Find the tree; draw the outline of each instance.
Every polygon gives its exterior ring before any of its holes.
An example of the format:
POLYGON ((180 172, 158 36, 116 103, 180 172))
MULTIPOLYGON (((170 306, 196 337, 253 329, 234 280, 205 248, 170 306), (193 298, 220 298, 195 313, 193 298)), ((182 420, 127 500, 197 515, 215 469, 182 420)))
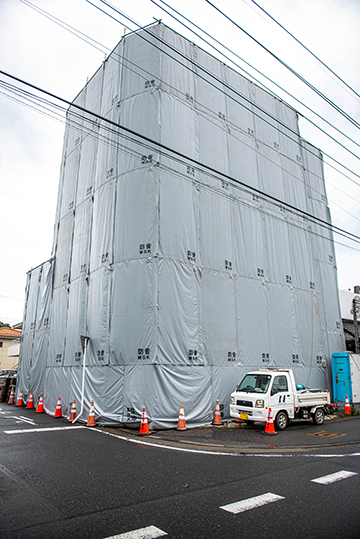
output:
POLYGON ((7 323, 3 323, 1 320, 0 322, 0 327, 6 327, 10 328, 11 326, 7 323))

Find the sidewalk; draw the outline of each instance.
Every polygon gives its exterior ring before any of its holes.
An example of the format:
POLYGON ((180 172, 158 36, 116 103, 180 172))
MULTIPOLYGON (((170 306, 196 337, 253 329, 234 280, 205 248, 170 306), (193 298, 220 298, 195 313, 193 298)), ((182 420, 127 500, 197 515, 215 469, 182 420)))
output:
POLYGON ((216 427, 212 426, 205 427, 189 428, 185 431, 178 431, 174 429, 154 431, 147 436, 140 436, 137 430, 118 428, 104 428, 105 430, 122 435, 128 438, 143 440, 152 443, 210 451, 229 452, 283 452, 299 452, 309 450, 327 450, 336 448, 349 448, 353 451, 360 446, 360 417, 339 418, 330 415, 321 426, 314 425, 312 421, 292 422, 288 428, 272 436, 263 434, 265 424, 258 423, 252 426, 232 421, 224 422, 223 426, 216 427))

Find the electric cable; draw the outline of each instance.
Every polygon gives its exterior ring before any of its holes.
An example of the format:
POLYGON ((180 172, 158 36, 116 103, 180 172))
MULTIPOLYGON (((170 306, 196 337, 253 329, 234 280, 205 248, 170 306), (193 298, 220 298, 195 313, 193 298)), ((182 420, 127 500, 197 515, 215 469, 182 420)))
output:
MULTIPOLYGON (((102 143, 115 148, 119 151, 141 160, 142 154, 123 145, 113 139, 101 134, 99 130, 96 131, 92 128, 104 129, 110 133, 123 138, 134 144, 139 144, 153 152, 153 146, 136 140, 128 136, 124 136, 111 127, 99 124, 97 121, 81 115, 77 112, 72 111, 70 115, 68 110, 67 119, 67 125, 86 136, 82 141, 83 144, 87 136, 91 137, 102 143), (91 124, 90 128, 85 128, 84 121, 91 124), (73 116, 78 119, 80 123, 78 123, 72 118, 73 116)), ((263 207, 250 206, 246 200, 239 198, 220 190, 210 184, 202 182, 198 178, 195 180, 185 176, 186 175, 162 163, 155 163, 155 166, 159 166, 170 175, 173 175, 192 184, 196 183, 196 185, 213 192, 218 196, 225 198, 231 203, 245 206, 248 210, 257 211, 271 219, 279 222, 284 223, 283 219, 278 215, 271 213, 263 207)), ((328 241, 333 241, 337 244, 360 252, 360 250, 323 235, 311 229, 300 226, 293 221, 287 220, 287 225, 293 228, 297 228, 328 241)), ((233 188, 239 189, 245 193, 249 194, 249 189, 247 185, 245 188, 235 183, 230 182, 233 188)), ((183 165, 184 161, 161 151, 160 155, 172 159, 183 165)), ((65 108, 48 101, 48 105, 55 105, 57 111, 61 108, 65 114, 65 108)), ((22 90, 24 94, 31 95, 40 100, 41 105, 44 106, 44 99, 40 98, 22 90)), ((218 180, 217 175, 211 174, 205 170, 206 175, 218 180)), ((205 172, 198 167, 194 168, 201 174, 205 172)), ((331 231, 331 225, 327 225, 326 229, 331 231)), ((262 200, 266 200, 266 197, 261 197, 262 200)), ((66 121, 63 115, 62 121, 66 121)), ((71 155, 71 150, 67 156, 71 155)))
MULTIPOLYGON (((342 209, 344 210, 342 211, 347 211, 345 209, 340 207, 342 209)), ((349 212, 346 213, 350 213, 348 214, 353 215, 349 212)), ((355 216, 352 217, 357 218, 355 216)), ((29 4, 30 4, 30 3, 29 2, 29 4)), ((71 26, 71 28, 72 28, 72 27, 71 26)), ((75 33, 75 35, 76 35, 76 34, 75 33)), ((78 35, 78 37, 79 37, 79 36, 78 35)))
MULTIPOLYGON (((282 123, 279 119, 274 117, 267 111, 261 108, 258 104, 254 103, 248 98, 240 93, 230 86, 224 81, 220 79, 190 58, 185 55, 154 34, 149 34, 154 38, 164 44, 179 55, 217 81, 222 86, 224 86, 249 103, 250 106, 253 106, 280 125, 297 137, 298 137, 298 133, 293 130, 287 125, 282 123)), ((220 88, 198 73, 194 74, 212 86, 218 91, 222 93, 270 126, 292 141, 297 143, 297 140, 292 138, 289 134, 282 131, 260 115, 255 112, 236 99, 231 95, 227 93, 220 87, 220 88)), ((137 33, 136 35, 167 55, 183 67, 193 72, 189 66, 180 62, 179 60, 162 50, 153 43, 137 33)), ((342 167, 349 172, 360 178, 360 175, 356 173, 330 155, 323 151, 322 154, 329 158, 329 159, 342 167)), ((117 19, 99 7, 94 4, 89 0, 85 0, 91 5, 120 24, 124 24, 117 19)), ((99 1, 103 3, 121 15, 128 19, 134 24, 137 24, 131 19, 116 8, 104 0, 99 1)), ((306 148, 306 151, 319 159, 319 155, 306 148)), ((338 171, 335 167, 327 163, 331 167, 338 171)), ((350 180, 358 185, 354 180, 350 180)), ((149 33, 146 29, 145 32, 149 33)))
MULTIPOLYGON (((163 0, 157 0, 165 5, 207 36, 233 55, 249 66, 263 77, 313 114, 351 142, 360 148, 360 144, 346 134, 306 104, 262 72, 228 47, 222 43, 199 26, 169 5, 163 0)), ((209 42, 163 7, 154 0, 150 0, 153 4, 166 13, 193 34, 195 35, 209 46, 237 67, 248 76, 255 81, 268 92, 278 99, 282 101, 290 107, 292 106, 288 104, 267 86, 262 82, 247 71, 237 63, 209 42)), ((297 111, 300 116, 348 151, 350 150, 341 143, 308 117, 298 111, 297 111)), ((349 153, 358 156, 350 151, 349 153)))
MULTIPOLYGON (((46 11, 33 4, 27 0, 19 0, 25 5, 33 9, 53 22, 103 53, 109 52, 112 50, 87 35, 46 11), (97 45, 101 47, 100 49, 97 45)), ((259 73, 273 84, 286 93, 295 100, 350 141, 360 147, 360 145, 343 132, 290 93, 264 74, 251 65, 233 51, 221 43, 183 15, 167 4, 163 0, 159 0, 164 4, 193 25, 240 59, 259 73)), ((187 26, 162 7, 157 4, 154 0, 149 0, 172 17, 219 53, 253 79, 276 97, 280 99, 275 93, 260 81, 236 63, 229 57, 225 55, 202 37, 187 26)), ((303 117, 328 136, 330 136, 326 131, 322 129, 308 118, 299 113, 303 117)), ((336 142, 340 144, 334 137, 330 137, 336 142)), ((343 145, 340 145, 348 151, 350 150, 343 145)))
MULTIPOLYGON (((45 14, 49 15, 49 19, 58 24, 75 35, 77 37, 84 40, 87 43, 93 46, 94 46, 90 41, 85 40, 81 37, 81 35, 84 36, 93 41, 101 46, 102 46, 108 50, 111 50, 98 42, 94 40, 88 36, 68 25, 59 19, 49 14, 43 10, 36 10, 41 14, 45 14), (76 33, 72 32, 73 29, 75 32, 79 32, 80 36, 76 33), (56 20, 54 20, 50 17, 52 17, 56 20), (59 23, 63 23, 62 25, 59 23)), ((316 127, 319 129, 337 143, 353 155, 357 158, 359 158, 357 155, 352 152, 338 141, 327 133, 327 132, 323 130, 316 124, 309 119, 305 117, 304 118, 306 119, 316 127)), ((328 163, 326 163, 330 166, 335 170, 351 181, 352 181, 357 185, 358 185, 357 182, 355 182, 345 174, 340 171, 328 163)), ((37 8, 35 6, 26 0, 21 0, 23 3, 29 7, 37 8)), ((121 58, 122 62, 126 61, 131 63, 133 63, 128 60, 122 59, 121 58)), ((151 26, 155 23, 152 23, 143 28, 146 28, 151 26)), ((322 153, 331 159, 333 159, 332 157, 327 155, 328 154, 322 153)), ((96 6, 90 2, 89 3, 94 6, 92 7, 96 7, 99 9, 101 9, 96 6)), ((162 8, 155 3, 157 2, 152 2, 156 5, 161 9, 164 9, 162 8)), ((121 22, 119 21, 113 17, 110 18, 112 18, 117 22, 121 22)), ((172 88, 171 85, 170 85, 164 81, 170 88, 172 88)), ((346 135, 340 131, 340 133, 341 133, 348 138, 350 138, 346 135)), ((100 10, 104 13, 110 16, 110 15, 102 10, 100 10)), ((353 142, 356 144, 358 144, 354 141, 352 141, 352 139, 349 139, 353 142)), ((133 21, 134 24, 139 24, 135 22, 137 21, 133 21)), ((339 166, 345 166, 340 163, 337 163, 341 165, 339 166)), ((338 129, 334 127, 336 126, 332 126, 332 124, 329 124, 333 127, 336 129, 338 129)), ((177 21, 181 24, 184 24, 180 22, 182 21, 177 21)), ((128 27, 127 28, 132 31, 134 31, 128 27)), ((204 39, 199 36, 198 37, 203 40, 204 39)), ((270 117, 271 117, 276 120, 275 118, 270 115, 270 117)), ((166 5, 169 5, 164 2, 162 2, 166 5)), ((99 51, 98 47, 95 46, 95 48, 97 48, 99 51)), ((168 14, 171 16, 174 16, 170 14, 168 14)), ((141 68, 143 71, 147 71, 145 70, 144 70, 141 68)), ((195 33, 195 35, 199 35, 197 34, 195 33)), ((148 71, 149 75, 151 75, 148 71)), ((348 171, 352 172, 351 170, 348 171)), ((104 2, 105 4, 107 3, 105 2, 104 2)), ((121 14, 123 13, 121 12, 120 12, 121 14)), ((190 31, 194 32, 191 30, 190 30, 190 31)), ((168 13, 166 10, 165 11, 168 13)), ((217 50, 219 49, 214 49, 217 50)), ((152 1, 154 0, 150 0, 152 1)), ((163 0, 159 0, 161 1, 163 0)))
MULTIPOLYGON (((57 121, 65 122, 65 118, 64 118, 67 109, 59 107, 64 114, 60 118, 55 118, 52 112, 49 114, 29 104, 25 101, 13 96, 8 93, 0 91, 0 94, 10 98, 16 102, 24 105, 33 110, 49 117, 57 121)), ((28 97, 31 103, 33 102, 34 95, 19 89, 11 84, 0 81, 0 86, 17 95, 28 97)), ((78 131, 88 134, 87 128, 81 129, 80 124, 76 124, 71 117, 74 113, 67 119, 71 125, 75 125, 78 131)), ((262 156, 272 164, 278 167, 281 171, 285 171, 284 167, 273 161, 268 156, 262 156)), ((231 136, 242 144, 246 146, 254 152, 254 148, 250 145, 246 144, 243 140, 237 138, 233 132, 231 136)), ((287 170, 286 169, 287 174, 294 180, 303 184, 305 182, 287 170)), ((339 207, 340 209, 358 220, 358 218, 330 199, 329 201, 333 204, 339 207)), ((330 184, 330 185, 358 203, 359 201, 347 193, 341 190, 337 187, 330 184)), ((316 194, 321 196, 323 194, 313 187, 308 185, 307 187, 316 194)), ((219 128, 217 124, 208 119, 212 123, 219 128)), ((92 123, 96 127, 99 125, 95 122, 92 123)), ((52 105, 51 102, 47 101, 47 103, 52 105)), ((285 159, 290 159, 287 155, 285 159)), ((50 109, 46 108, 46 112, 50 109)), ((200 114, 199 110, 197 114, 200 114)))
MULTIPOLYGON (((132 69, 127 65, 125 65, 125 63, 129 63, 135 66, 135 64, 128 59, 127 59, 120 57, 113 49, 112 55, 108 59, 110 58, 116 61, 121 65, 138 76, 142 76, 136 71, 132 69), (121 59, 120 60, 115 58, 114 57, 114 56, 121 59)), ((28 105, 22 101, 20 101, 12 96, 2 92, 2 95, 4 95, 15 101, 26 106, 31 109, 36 111, 44 115, 47 115, 44 112, 39 110, 32 106, 28 105)), ((332 184, 327 179, 327 184, 329 185, 343 194, 352 200, 358 203, 359 203, 359 200, 352 196, 348 193, 342 190, 338 187, 332 184)), ((240 142, 248 147, 248 148, 253 150, 252 146, 248 145, 242 140, 238 139, 232 132, 231 136, 240 142)), ((357 219, 354 215, 349 212, 342 207, 335 203, 334 201, 330 200, 333 204, 337 205, 341 210, 347 213, 357 219)), ((139 66, 136 66, 149 76, 153 76, 153 74, 143 68, 139 66)), ((265 157, 265 159, 279 167, 281 170, 285 170, 282 167, 267 157, 265 157)), ((63 22, 65 21, 59 21, 64 23, 65 24, 61 27, 68 31, 73 32, 67 28, 68 24, 63 22)), ((338 171, 335 167, 335 170, 351 181, 353 181, 353 180, 340 171, 338 171)), ((206 110, 213 113, 215 112, 204 105, 202 104, 200 105, 206 110)), ((302 181, 299 178, 288 172, 293 178, 294 179, 298 181, 302 181)), ((309 186, 311 190, 317 193, 317 194, 321 194, 312 186, 309 186)), ((227 122, 235 128, 237 128, 237 126, 228 120, 227 122)), ((172 89, 176 89, 168 83, 166 83, 167 86, 172 89)), ((75 36, 81 39, 83 38, 78 34, 74 33, 75 36)), ((94 45, 88 41, 85 40, 86 43, 92 46, 94 45)), ((157 5, 153 0, 150 0, 156 5, 162 9, 164 9, 157 5)), ((176 90, 180 93, 185 97, 185 94, 184 94, 178 90, 176 90)), ((31 6, 32 8, 32 3, 28 2, 30 8, 31 6)), ((106 47, 100 44, 102 46, 108 50, 111 50, 106 47)), ((283 156, 287 159, 291 159, 287 156, 283 156)), ((199 37, 203 40, 204 39, 197 35, 199 34, 194 34, 199 37)), ((165 9, 164 12, 168 13, 165 9)), ((165 5, 168 5, 164 1, 165 5)), ((145 76, 143 79, 146 80, 145 76)), ((51 22, 55 22, 57 21, 53 21, 51 22)), ((179 21, 182 25, 181 21, 179 21)), ((189 30, 193 32, 193 31, 189 29, 189 30)), ((213 45, 208 44, 211 46, 213 45)), ((55 120, 59 121, 58 119, 55 120)), ((42 14, 41 11, 40 14, 42 14)), ((187 25, 186 28, 188 28, 187 25)), ((214 49, 217 50, 219 49, 214 49)))
POLYGON ((263 49, 294 75, 305 84, 325 101, 351 123, 356 127, 360 128, 360 124, 353 118, 329 98, 308 81, 303 77, 295 70, 266 47, 255 38, 231 18, 222 11, 209 0, 204 0, 228 20, 249 37, 263 49))
MULTIPOLYGON (((68 31, 88 44, 94 47, 94 44, 86 39, 81 36, 83 36, 96 43, 97 43, 106 50, 110 51, 110 49, 102 44, 94 40, 89 36, 81 32, 69 25, 63 21, 55 17, 44 10, 36 9, 38 8, 26 0, 20 0, 26 5, 32 8, 37 10, 41 15, 48 16, 47 18, 53 22, 60 25, 64 29, 68 31)), ((240 59, 249 65, 249 63, 217 40, 193 22, 188 19, 168 4, 162 0, 158 0, 161 2, 198 29, 206 35, 225 48, 240 59)), ((172 17, 200 39, 213 48, 219 53, 221 54, 231 62, 234 63, 232 59, 224 54, 198 34, 191 29, 181 21, 175 17, 161 6, 157 4, 154 0, 151 0, 155 5, 161 9, 166 13, 172 17)), ((141 76, 139 73, 132 69, 127 65, 125 65, 125 62, 134 66, 136 65, 129 60, 121 57, 113 50, 112 54, 110 58, 116 61, 137 75, 141 76), (114 56, 121 59, 115 60, 114 56)), ((359 201, 338 187, 332 184, 327 179, 327 184, 340 192, 352 200, 359 203, 359 201)), ((46 113, 35 108, 6 94, 2 94, 17 102, 18 102, 46 116, 46 113)), ((324 118, 319 115, 317 116, 325 121, 332 127, 337 130, 355 144, 358 144, 350 138, 339 130, 324 118)), ((356 219, 356 216, 355 216, 334 202, 335 201, 329 200, 343 211, 347 213, 356 219)), ((140 69, 150 77, 154 75, 152 74, 140 66, 136 66, 140 69)), ((252 75, 245 70, 242 69, 240 65, 235 63, 235 65, 244 71, 248 75, 251 77, 252 75)), ((272 93, 270 89, 265 86, 256 79, 268 92, 272 93)), ((353 181, 353 180, 340 171, 336 170, 349 180, 353 181)), ((202 104, 201 106, 210 112, 215 112, 202 104)), ((314 187, 310 186, 311 190, 319 194, 320 194, 314 187)), ((277 166, 280 166, 267 157, 265 158, 277 166)), ((289 174, 298 181, 302 181, 292 174, 289 174)), ((173 89, 175 88, 168 83, 166 83, 168 87, 173 89)), ((276 83, 264 75, 268 80, 274 84, 276 83)), ((308 107, 306 108, 315 114, 318 114, 308 107)), ((306 105, 297 99, 298 102, 306 107, 306 105)), ((286 90, 277 85, 281 89, 286 92, 286 90)), ((247 144, 243 141, 240 142, 245 145, 247 144)), ((296 98, 287 92, 291 97, 296 98)), ((228 119, 228 123, 233 125, 228 119)), ((95 46, 95 48, 99 50, 98 47, 95 46)), ((257 68, 252 66, 254 70, 257 68)), ((280 167, 282 171, 284 167, 280 167)), ((250 149, 252 147, 247 145, 250 149)), ((147 25, 150 26, 154 23, 147 25)), ((233 137, 238 140, 237 137, 233 137)), ((259 73, 262 73, 257 70, 259 73)), ((274 94, 277 98, 276 94, 274 94)), ((305 117, 309 121, 309 119, 305 117)), ((58 119, 55 120, 59 121, 58 119)))
MULTIPOLYGON (((245 200, 238 197, 234 198, 233 194, 228 193, 224 190, 222 191, 208 183, 201 182, 198 178, 194 179, 162 163, 155 162, 151 166, 158 166, 168 174, 176 177, 188 183, 195 184, 227 200, 232 203, 243 206, 252 211, 259 212, 263 215, 265 215, 270 219, 275 220, 283 224, 284 220, 278 215, 270 212, 263 207, 250 206, 245 200)), ((142 153, 132 150, 108 137, 99 134, 94 134, 94 130, 90 129, 84 132, 91 137, 98 139, 102 142, 121 151, 126 154, 139 159, 147 156, 142 156, 142 153)), ((293 221, 286 220, 287 225, 291 227, 304 231, 327 241, 334 241, 335 244, 360 252, 360 250, 321 234, 312 229, 297 224, 293 221)), ((130 137, 124 136, 111 128, 101 125, 100 128, 105 129, 111 134, 115 134, 134 144, 139 144, 148 150, 153 151, 153 147, 147 144, 141 143, 130 137)), ((167 154, 161 151, 160 155, 184 165, 184 161, 167 154)), ((232 182, 231 186, 242 191, 246 194, 250 194, 248 187, 244 188, 232 182)), ((75 127, 79 132, 83 132, 83 124, 77 124, 73 120, 71 126, 75 127)), ((207 171, 205 171, 206 176, 211 177, 218 181, 217 175, 211 174, 207 171)), ((198 167, 193 168, 201 174, 205 173, 202 169, 198 167)), ((75 113, 76 118, 83 119, 81 115, 75 113)), ((112 180, 111 177, 108 181, 101 184, 104 185, 112 180)), ((258 197, 259 199, 266 200, 266 197, 258 197)), ((332 231, 329 225, 326 229, 332 231)), ((85 120, 92 122, 89 118, 85 120)), ((340 233, 335 231, 336 235, 340 233)))
POLYGON ((185 155, 178 151, 133 130, 96 113, 88 110, 55 94, 23 80, 0 69, 1 74, 44 94, 58 101, 65 103, 70 107, 75 108, 86 114, 88 114, 112 126, 122 130, 129 134, 138 138, 145 143, 149 143, 154 147, 159 148, 160 152, 165 151, 194 165, 239 185, 260 196, 285 208, 300 214, 304 217, 313 221, 321 226, 334 231, 339 234, 344 236, 349 240, 360 243, 360 237, 311 214, 254 187, 250 186, 231 176, 215 169, 190 157, 185 155))
MULTIPOLYGON (((346 193, 337 187, 328 182, 329 184, 330 185, 344 194, 348 197, 358 202, 356 199, 347 193, 346 193)), ((283 167, 282 167, 267 157, 264 158, 271 162, 277 166, 283 171, 283 167)), ((340 206, 333 202, 333 204, 335 204, 342 210, 355 218, 352 214, 340 206)), ((290 175, 295 179, 298 181, 302 181, 300 179, 291 174, 290 175)), ((138 75, 141 76, 136 72, 127 66, 124 66, 138 75)), ((317 193, 320 194, 317 190, 310 186, 311 190, 312 190, 317 193)), ((27 105, 28 107, 34 109, 32 110, 37 110, 37 109, 31 106, 27 105)), ((140 68, 148 74, 151 75, 149 72, 140 68)), ((241 143, 246 145, 245 141, 241 141, 241 143)), ((168 84, 169 88, 173 88, 172 86, 168 84)), ((210 111, 212 110, 203 106, 205 108, 210 111)), ((40 111, 38 111, 42 114, 44 114, 44 112, 40 111)), ((132 63, 134 65, 133 63, 128 60, 125 61, 132 63)), ((123 63, 126 59, 122 59, 123 63)), ((75 34, 76 36, 82 38, 76 34, 75 34)), ((344 175, 344 174, 339 171, 338 172, 340 173, 344 175)), ((344 176, 351 180, 351 178, 344 176)), ((286 155, 285 158, 289 159, 286 155)), ((12 99, 17 100, 9 96, 12 99)), ((237 137, 233 137, 238 140, 237 137)), ((251 145, 247 147, 251 148, 251 145)), ((230 123, 232 126, 231 122, 227 122, 230 123)), ((90 44, 91 46, 91 43, 87 43, 90 44)), ((65 29, 67 29, 66 26, 65 29)), ((115 55, 118 56, 120 55, 115 55)))
POLYGON ((359 94, 345 81, 335 72, 317 56, 306 46, 297 38, 280 23, 260 5, 254 0, 249 0, 254 4, 273 21, 277 25, 283 30, 315 59, 333 75, 355 95, 360 98, 360 94, 359 94))
POLYGON ((58 18, 37 6, 33 4, 27 0, 20 0, 20 2, 27 6, 36 11, 51 21, 57 24, 61 27, 65 29, 77 37, 79 37, 84 41, 103 53, 109 53, 111 50, 89 36, 76 29, 58 18), (98 45, 101 47, 103 48, 99 48, 98 45))

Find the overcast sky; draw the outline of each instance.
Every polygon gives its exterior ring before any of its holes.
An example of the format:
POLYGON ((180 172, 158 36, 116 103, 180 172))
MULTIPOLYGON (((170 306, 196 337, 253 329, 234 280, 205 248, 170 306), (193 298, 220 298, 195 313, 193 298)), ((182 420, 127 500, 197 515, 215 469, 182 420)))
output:
MULTIPOLYGON (((49 258, 51 253, 64 125, 19 104, 2 95, 0 86, 0 211, 1 241, 0 276, 0 320, 12 324, 22 320, 26 272, 49 258)), ((104 59, 104 53, 92 47, 34 10, 20 0, 0 0, 0 69, 70 100, 74 98, 104 59)), ((359 48, 360 44, 360 0, 257 0, 257 2, 360 94, 359 48)), ((314 110, 359 144, 359 130, 299 81, 242 32, 218 13, 204 0, 167 0, 168 3, 314 110)), ((360 122, 360 100, 264 15, 251 0, 211 0, 258 40, 324 93, 355 120, 360 122)), ((102 13, 85 0, 29 0, 35 5, 110 49, 116 45, 124 33, 124 21, 120 24, 102 13)), ((325 164, 325 177, 333 224, 360 236, 360 185, 360 178, 346 170, 349 179, 325 164)), ((208 48, 200 39, 191 34, 149 0, 111 0, 112 4, 143 25, 153 22, 153 17, 162 19, 165 23, 204 48, 208 48)), ((335 236, 336 241, 348 244, 351 248, 336 243, 339 289, 348 289, 360 283, 360 245, 335 236)), ((300 128, 302 136, 360 176, 359 161, 304 120, 300 119, 300 128)), ((359 147, 332 129, 277 88, 277 94, 324 129, 359 156, 359 147)), ((96 5, 121 18, 99 0, 91 0, 96 5)), ((242 63, 243 67, 260 79, 259 74, 242 63)), ((13 82, 0 74, 0 81, 13 82)))

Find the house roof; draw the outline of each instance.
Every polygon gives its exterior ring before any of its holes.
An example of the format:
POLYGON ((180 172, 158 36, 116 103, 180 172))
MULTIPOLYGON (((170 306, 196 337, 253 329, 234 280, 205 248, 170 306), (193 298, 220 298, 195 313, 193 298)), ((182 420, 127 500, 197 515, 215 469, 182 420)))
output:
POLYGON ((355 335, 354 324, 354 322, 349 320, 344 319, 342 320, 344 331, 352 335, 353 336, 355 335))
POLYGON ((0 339, 3 338, 10 338, 12 339, 21 337, 21 331, 6 327, 0 327, 0 339))

